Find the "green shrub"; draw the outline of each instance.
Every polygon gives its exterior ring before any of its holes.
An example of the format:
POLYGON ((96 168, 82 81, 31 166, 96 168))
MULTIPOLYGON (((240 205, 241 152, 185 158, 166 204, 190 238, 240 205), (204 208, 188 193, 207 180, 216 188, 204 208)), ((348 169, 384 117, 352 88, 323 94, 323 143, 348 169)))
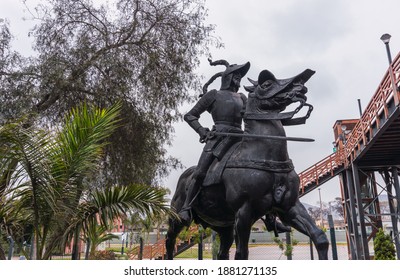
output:
POLYGON ((216 234, 215 238, 212 243, 212 257, 215 261, 217 258, 220 247, 220 238, 218 234, 216 234))
POLYGON ((289 244, 284 243, 279 237, 273 237, 273 241, 278 245, 279 249, 283 251, 283 254, 287 257, 292 256, 294 247, 295 246, 299 243, 298 240, 294 239, 293 236, 293 231, 290 232, 291 239, 291 243, 289 244))
POLYGON ((395 248, 393 242, 388 234, 385 234, 381 227, 380 228, 374 240, 374 247, 375 255, 374 259, 377 260, 395 260, 395 252, 396 254, 395 248))
POLYGON ((112 251, 102 250, 104 251, 97 251, 91 256, 90 257, 91 260, 115 260, 116 258, 116 256, 114 252, 112 251))
POLYGON ((121 251, 121 245, 118 246, 120 247, 109 247, 104 249, 107 251, 111 251, 115 253, 120 253, 121 251))

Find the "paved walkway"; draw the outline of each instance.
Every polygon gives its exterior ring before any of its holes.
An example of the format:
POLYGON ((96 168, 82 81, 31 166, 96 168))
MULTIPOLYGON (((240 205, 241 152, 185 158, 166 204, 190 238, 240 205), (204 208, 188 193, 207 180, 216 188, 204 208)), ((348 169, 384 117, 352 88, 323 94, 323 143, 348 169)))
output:
MULTIPOLYGON (((249 247, 249 260, 287 260, 286 256, 284 256, 282 251, 278 247, 277 245, 259 245, 261 246, 249 247)), ((311 260, 310 247, 308 244, 299 244, 294 246, 292 260, 311 260)), ((337 252, 339 260, 348 260, 347 245, 337 245, 337 252)), ((234 259, 235 248, 230 249, 230 259, 234 259)), ((333 249, 329 248, 328 258, 332 260, 332 250, 333 249)), ((319 259, 316 251, 314 247, 313 251, 314 253, 314 259, 319 259)))

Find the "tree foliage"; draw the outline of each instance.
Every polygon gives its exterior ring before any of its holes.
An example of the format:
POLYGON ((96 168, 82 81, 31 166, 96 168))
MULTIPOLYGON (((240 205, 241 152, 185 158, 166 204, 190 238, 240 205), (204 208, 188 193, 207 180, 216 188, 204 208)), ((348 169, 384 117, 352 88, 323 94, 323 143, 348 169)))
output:
POLYGON ((307 208, 309 214, 315 222, 316 221, 321 221, 321 213, 325 224, 326 226, 328 222, 328 214, 332 214, 334 218, 337 214, 336 218, 344 219, 344 212, 341 198, 340 197, 336 197, 333 201, 329 201, 328 203, 324 202, 320 203, 320 201, 315 202, 317 203, 315 204, 320 206, 312 207, 307 208))
POLYGON ((204 23, 207 12, 204 7, 204 0, 116 0, 109 4, 94 5, 91 0, 48 0, 34 9, 29 9, 31 18, 37 23, 30 34, 34 40, 33 49, 37 56, 26 58, 12 51, 10 43, 12 39, 7 23, 3 23, 0 28, 0 101, 2 105, 0 111, 3 121, 16 118, 28 112, 36 115, 36 120, 44 124, 58 125, 67 111, 83 101, 103 108, 120 101, 122 105, 122 125, 108 138, 111 143, 106 150, 101 179, 123 184, 135 182, 140 183, 150 183, 157 175, 162 176, 166 175, 170 167, 174 167, 178 164, 177 160, 168 157, 164 147, 170 142, 173 129, 172 124, 182 116, 177 109, 184 102, 190 100, 190 91, 199 87, 199 78, 195 72, 200 56, 207 53, 210 44, 220 44, 212 35, 213 27, 204 23))
POLYGON ((334 200, 334 201, 329 202, 330 207, 332 211, 333 212, 337 214, 343 219, 344 219, 344 212, 342 200, 340 197, 336 197, 334 200))
POLYGON ((293 231, 291 231, 290 234, 290 244, 288 244, 282 240, 278 237, 273 237, 273 241, 277 244, 279 248, 285 256, 290 258, 291 259, 293 254, 294 246, 298 245, 299 241, 293 238, 293 231))
POLYGON ((381 227, 376 235, 375 239, 374 240, 374 249, 375 255, 374 259, 377 260, 395 260, 396 252, 395 247, 392 240, 390 236, 383 231, 381 227))
POLYGON ((317 204, 321 206, 319 207, 310 207, 307 209, 309 214, 313 220, 314 219, 316 221, 321 221, 321 216, 322 214, 322 218, 325 222, 327 221, 327 217, 329 213, 329 208, 327 203, 323 202, 321 204, 318 200, 317 204))

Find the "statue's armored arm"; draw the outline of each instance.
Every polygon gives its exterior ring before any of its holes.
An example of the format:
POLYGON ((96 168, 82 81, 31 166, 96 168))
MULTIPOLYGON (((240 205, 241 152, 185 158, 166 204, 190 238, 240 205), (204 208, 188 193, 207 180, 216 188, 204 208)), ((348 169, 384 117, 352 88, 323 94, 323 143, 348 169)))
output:
POLYGON ((209 129, 202 126, 199 122, 197 117, 188 113, 184 116, 184 120, 199 134, 200 138, 200 142, 205 142, 206 137, 207 139, 208 134, 210 131, 209 129))
POLYGON ((201 128, 204 128, 199 122, 198 120, 199 118, 193 115, 189 112, 189 113, 188 113, 184 115, 184 119, 189 125, 191 127, 198 133, 201 128))
POLYGON ((210 130, 208 128, 204 128, 200 123, 199 120, 201 114, 208 110, 209 112, 211 109, 211 107, 215 100, 215 95, 216 91, 212 89, 212 91, 207 92, 195 105, 188 113, 184 115, 184 119, 189 125, 191 127, 198 133, 200 137, 200 141, 205 138, 208 134, 210 130))

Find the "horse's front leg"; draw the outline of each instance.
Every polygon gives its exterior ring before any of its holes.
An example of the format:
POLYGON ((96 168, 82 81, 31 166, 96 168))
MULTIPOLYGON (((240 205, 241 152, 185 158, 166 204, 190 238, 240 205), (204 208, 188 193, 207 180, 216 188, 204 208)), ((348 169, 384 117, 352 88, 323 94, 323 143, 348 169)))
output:
POLYGON ((286 213, 279 216, 282 221, 286 224, 291 226, 300 232, 310 237, 315 245, 317 250, 318 254, 320 260, 328 260, 328 251, 329 243, 328 239, 325 234, 321 229, 317 227, 314 221, 310 216, 304 206, 297 200, 295 205, 289 209, 286 213))
POLYGON ((251 229, 253 223, 253 219, 251 215, 251 207, 247 201, 236 213, 235 222, 236 246, 235 260, 247 260, 249 254, 248 250, 248 246, 251 229))

